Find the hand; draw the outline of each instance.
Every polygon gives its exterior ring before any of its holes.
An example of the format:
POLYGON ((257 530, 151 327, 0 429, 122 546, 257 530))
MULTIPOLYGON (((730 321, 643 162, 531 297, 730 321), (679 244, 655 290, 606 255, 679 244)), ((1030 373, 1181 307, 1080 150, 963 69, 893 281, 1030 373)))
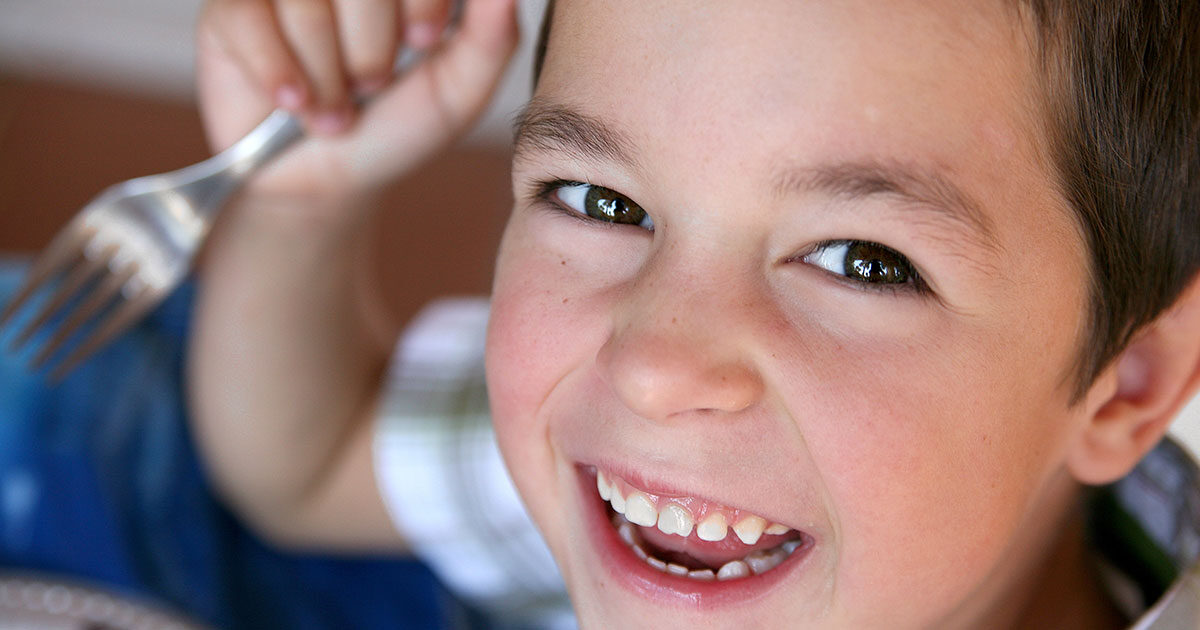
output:
POLYGON ((347 198, 376 189, 405 174, 467 129, 486 105, 518 40, 514 0, 468 0, 456 34, 440 43, 452 0, 207 0, 198 25, 198 99, 212 149, 221 151, 246 133, 273 109, 281 106, 300 115, 310 135, 269 166, 250 184, 253 194, 312 200, 347 198), (401 77, 392 77, 393 62, 402 46, 428 50, 428 57, 401 77), (369 95, 369 104, 359 109, 355 101, 369 95))

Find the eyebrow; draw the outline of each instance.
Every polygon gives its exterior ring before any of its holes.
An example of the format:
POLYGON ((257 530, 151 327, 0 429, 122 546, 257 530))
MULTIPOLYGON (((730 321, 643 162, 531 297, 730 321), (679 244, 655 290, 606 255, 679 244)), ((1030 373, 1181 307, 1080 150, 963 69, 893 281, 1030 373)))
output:
POLYGON ((979 201, 938 171, 891 161, 866 160, 845 162, 811 168, 804 168, 788 171, 776 178, 775 189, 782 196, 815 192, 851 201, 880 197, 896 199, 904 206, 954 227, 963 228, 978 237, 979 244, 994 251, 1001 249, 994 224, 979 201))
POLYGON ((520 160, 532 151, 550 151, 565 152, 575 158, 586 159, 602 158, 615 163, 636 164, 637 154, 629 138, 601 120, 566 107, 550 103, 543 99, 534 97, 517 115, 514 122, 514 158, 520 160))
MULTIPOLYGON (((938 171, 885 160, 844 161, 816 167, 804 167, 782 171, 774 180, 774 191, 783 197, 814 192, 850 201, 881 197, 899 200, 902 206, 959 232, 974 234, 979 245, 995 252, 1002 249, 993 223, 980 202, 938 171)), ((532 152, 563 152, 580 161, 599 158, 612 162, 636 166, 638 156, 633 142, 623 133, 600 119, 540 98, 533 98, 514 118, 514 160, 523 160, 532 152)))

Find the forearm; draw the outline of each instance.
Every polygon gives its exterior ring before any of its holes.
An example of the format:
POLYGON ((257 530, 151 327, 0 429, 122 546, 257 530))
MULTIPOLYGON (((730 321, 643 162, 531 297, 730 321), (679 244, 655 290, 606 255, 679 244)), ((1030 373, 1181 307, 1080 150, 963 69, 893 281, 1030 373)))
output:
POLYGON ((369 213, 345 201, 368 190, 388 187, 467 129, 484 107, 518 39, 514 4, 508 1, 468 2, 452 38, 406 41, 404 25, 424 25, 439 33, 449 12, 449 0, 369 2, 351 11, 329 11, 342 3, 271 0, 207 0, 199 22, 197 75, 201 107, 214 151, 230 146, 274 106, 290 109, 306 121, 306 139, 255 176, 241 204, 227 209, 213 236, 202 271, 189 362, 189 386, 196 433, 211 476, 227 499, 264 530, 292 541, 365 547, 404 544, 382 508, 372 468, 370 419, 397 330, 380 319, 369 290, 369 213), (398 49, 425 47, 426 59, 399 77, 390 77, 398 49), (367 109, 353 107, 358 91, 374 93, 367 109), (348 32, 371 34, 352 38, 341 37, 348 32), (324 208, 321 199, 339 200, 324 208))
POLYGON ((262 525, 273 519, 295 517, 331 477, 330 470, 370 412, 394 337, 377 315, 369 290, 369 266, 365 219, 334 220, 348 209, 312 209, 307 203, 256 200, 256 207, 235 207, 215 234, 201 275, 190 364, 191 397, 197 435, 217 486, 242 513, 262 525))

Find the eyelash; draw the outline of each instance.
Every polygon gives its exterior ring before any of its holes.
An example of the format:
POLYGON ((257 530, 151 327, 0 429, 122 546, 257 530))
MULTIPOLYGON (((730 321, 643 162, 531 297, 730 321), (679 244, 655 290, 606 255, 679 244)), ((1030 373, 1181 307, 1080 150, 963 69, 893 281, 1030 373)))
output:
POLYGON ((616 190, 599 185, 571 180, 557 179, 534 183, 534 199, 555 211, 589 224, 613 228, 627 225, 653 232, 653 219, 635 202, 616 190), (649 225, 642 225, 621 222, 616 220, 610 221, 591 216, 576 209, 569 207, 559 194, 565 189, 584 186, 609 191, 635 205, 649 225))
MULTIPOLYGON (((931 296, 931 291, 919 272, 905 255, 885 245, 868 241, 841 239, 821 241, 803 253, 790 258, 786 262, 799 262, 817 269, 833 277, 837 280, 855 289, 884 294, 895 295, 909 294, 920 296, 931 296), (894 283, 868 282, 856 280, 847 275, 834 272, 809 262, 809 258, 820 252, 839 247, 856 245, 872 247, 899 258, 907 273, 907 281, 894 283)), ((580 186, 598 186, 579 181, 562 179, 552 179, 532 183, 532 198, 544 206, 557 213, 591 225, 597 225, 614 228, 622 225, 593 217, 566 206, 557 196, 558 192, 565 187, 580 186)))
POLYGON ((565 207, 556 197, 559 189, 568 186, 587 185, 586 183, 573 180, 557 179, 553 179, 535 182, 531 187, 533 192, 531 196, 538 203, 555 212, 589 224, 611 225, 565 207))
POLYGON ((857 289, 894 295, 903 294, 914 294, 920 296, 930 296, 932 292, 920 273, 906 256, 899 251, 878 243, 870 241, 843 239, 836 239, 819 242, 803 253, 789 258, 786 262, 801 262, 822 271, 840 282, 857 289), (855 247, 858 246, 875 249, 884 254, 896 257, 906 277, 903 282, 870 282, 853 279, 849 274, 832 271, 810 261, 810 258, 818 254, 839 247, 855 247))

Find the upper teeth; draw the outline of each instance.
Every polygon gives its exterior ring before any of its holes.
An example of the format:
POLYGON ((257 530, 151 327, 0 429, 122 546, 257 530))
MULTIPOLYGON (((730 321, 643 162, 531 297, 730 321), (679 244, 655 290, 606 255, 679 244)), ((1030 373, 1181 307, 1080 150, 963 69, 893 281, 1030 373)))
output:
POLYGON ((635 491, 630 493, 626 499, 626 508, 625 515, 628 520, 636 524, 648 527, 654 526, 658 519, 658 513, 654 505, 651 501, 645 494, 635 491))
POLYGON ((694 526, 694 520, 690 512, 677 504, 668 503, 660 510, 656 524, 661 532, 669 534, 676 534, 683 537, 689 536, 694 526))
POLYGON ((763 533, 766 526, 765 520, 760 517, 751 515, 744 518, 736 523, 733 528, 738 537, 746 544, 751 545, 757 542, 763 533))
MULTIPOLYGON (((706 516, 697 523, 694 515, 687 507, 674 501, 631 489, 623 489, 618 480, 597 469, 597 490, 602 499, 609 502, 614 511, 624 515, 628 521, 646 527, 656 527, 664 533, 688 537, 694 531, 701 540, 713 542, 724 540, 728 534, 729 522, 725 512, 710 508, 706 516)), ((763 534, 780 535, 788 532, 791 528, 778 523, 771 523, 756 515, 740 512, 741 516, 732 525, 733 531, 743 543, 750 545, 755 544, 763 534)))
POLYGON ((697 536, 701 539, 707 541, 718 541, 722 540, 726 537, 728 530, 727 522, 723 514, 715 512, 706 517, 700 524, 697 529, 697 536))

